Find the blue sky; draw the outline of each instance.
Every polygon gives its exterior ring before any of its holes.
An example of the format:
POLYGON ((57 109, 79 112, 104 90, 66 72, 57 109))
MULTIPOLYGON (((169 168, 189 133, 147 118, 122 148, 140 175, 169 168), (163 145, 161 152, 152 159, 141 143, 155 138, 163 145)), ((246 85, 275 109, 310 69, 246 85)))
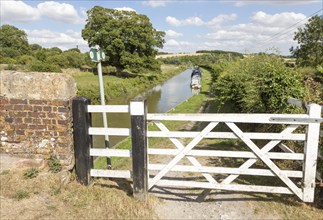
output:
POLYGON ((28 36, 29 43, 36 43, 46 47, 59 47, 64 50, 78 46, 83 52, 88 50, 87 42, 82 39, 81 33, 86 21, 86 11, 97 5, 108 8, 112 8, 120 10, 133 10, 140 14, 146 14, 155 28, 166 32, 166 43, 161 51, 175 53, 194 52, 198 50, 226 50, 244 53, 264 52, 273 47, 277 48, 281 54, 288 55, 290 47, 298 44, 293 40, 294 32, 305 23, 310 16, 314 14, 322 15, 322 0, 252 0, 246 1, 236 0, 228 1, 224 0, 184 1, 157 0, 153 1, 108 1, 77 0, 67 1, 26 1, 0 0, 1 12, 1 25, 9 24, 25 31, 28 36))

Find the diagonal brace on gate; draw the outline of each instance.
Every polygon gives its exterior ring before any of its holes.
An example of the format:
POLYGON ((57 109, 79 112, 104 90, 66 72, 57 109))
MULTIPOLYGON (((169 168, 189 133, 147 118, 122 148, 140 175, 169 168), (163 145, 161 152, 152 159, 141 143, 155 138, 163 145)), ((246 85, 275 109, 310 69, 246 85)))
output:
MULTIPOLYGON (((171 141, 177 148, 181 150, 185 148, 184 146, 178 139, 174 138, 169 138, 171 141)), ((194 157, 190 156, 187 156, 187 159, 191 162, 193 166, 197 167, 201 167, 201 165, 198 160, 194 157)), ((165 125, 158 121, 155 121, 156 126, 162 131, 166 133, 170 131, 169 130, 165 125)), ((210 174, 206 173, 202 173, 203 176, 211 183, 217 183, 217 182, 210 174)))
MULTIPOLYGON (((260 150, 264 153, 266 153, 268 152, 281 142, 281 140, 273 140, 269 142, 260 150)), ((256 163, 258 159, 249 159, 243 163, 243 164, 238 168, 242 170, 250 168, 252 165, 256 163)), ((290 134, 294 131, 300 126, 298 125, 290 125, 279 134, 285 135, 290 134)), ((233 174, 224 179, 222 182, 224 184, 229 184, 235 180, 239 175, 233 174)))
POLYGON ((301 200, 303 196, 302 190, 295 185, 284 173, 282 173, 280 169, 269 158, 265 153, 264 151, 260 150, 256 144, 249 138, 245 136, 241 130, 233 123, 226 123, 231 130, 252 150, 258 158, 264 162, 272 171, 275 175, 281 179, 290 189, 293 193, 294 192, 301 200))
POLYGON ((148 190, 152 188, 167 172, 171 169, 192 149, 210 132, 212 131, 212 129, 220 122, 210 122, 191 142, 184 148, 179 152, 179 154, 172 159, 150 182, 149 180, 148 189, 148 190))

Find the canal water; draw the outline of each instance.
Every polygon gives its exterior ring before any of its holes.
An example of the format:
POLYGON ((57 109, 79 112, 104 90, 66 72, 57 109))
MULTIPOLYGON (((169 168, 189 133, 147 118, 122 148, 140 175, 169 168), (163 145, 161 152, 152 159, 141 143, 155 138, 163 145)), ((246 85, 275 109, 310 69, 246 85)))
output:
MULTIPOLYGON (((183 72, 175 76, 161 84, 148 91, 142 95, 147 98, 148 112, 151 113, 163 113, 167 112, 173 108, 193 95, 190 87, 191 73, 192 69, 188 69, 183 72)), ((129 113, 111 113, 107 114, 108 122, 108 127, 113 128, 130 128, 130 117, 129 113)), ((112 100, 107 103, 109 105, 128 105, 132 97, 122 97, 112 100)), ((92 127, 103 127, 102 113, 96 113, 92 115, 92 127)), ((104 148, 104 136, 93 136, 93 144, 95 148, 104 148)), ((113 136, 109 137, 110 147, 114 146, 117 143, 124 139, 125 137, 113 136)))

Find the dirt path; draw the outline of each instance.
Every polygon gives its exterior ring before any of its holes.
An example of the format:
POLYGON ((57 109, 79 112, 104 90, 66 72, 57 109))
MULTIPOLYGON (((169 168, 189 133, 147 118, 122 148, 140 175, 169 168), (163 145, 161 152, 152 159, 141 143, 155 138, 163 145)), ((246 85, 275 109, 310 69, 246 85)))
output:
MULTIPOLYGON (((257 201, 262 200, 251 194, 243 194, 235 192, 222 191, 218 190, 201 189, 155 186, 149 191, 162 201, 155 207, 155 211, 160 219, 231 219, 280 219, 278 214, 261 211, 257 205, 257 201)), ((202 175, 198 175, 192 176, 192 174, 177 172, 169 172, 162 178, 164 179, 189 180, 193 181, 200 180, 206 181, 202 175)), ((171 157, 155 157, 149 157, 150 163, 167 164, 171 159, 171 157)), ((208 157, 199 157, 198 160, 202 165, 208 165, 210 166, 208 157)), ((199 126, 192 122, 190 122, 183 127, 184 130, 192 130, 194 126, 199 126)), ((178 164, 181 165, 191 165, 191 163, 184 157, 178 164)), ((150 175, 156 175, 158 171, 151 171, 150 175)), ((180 142, 185 146, 184 140, 180 138, 180 142)))

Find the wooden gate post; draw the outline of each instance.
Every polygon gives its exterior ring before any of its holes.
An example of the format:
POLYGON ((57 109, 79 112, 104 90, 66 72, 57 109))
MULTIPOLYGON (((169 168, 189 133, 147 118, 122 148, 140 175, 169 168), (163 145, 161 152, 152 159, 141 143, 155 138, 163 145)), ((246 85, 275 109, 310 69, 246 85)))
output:
POLYGON ((143 201, 147 200, 148 185, 147 150, 147 132, 146 113, 147 115, 146 100, 143 98, 138 98, 131 100, 130 104, 131 126, 132 148, 132 159, 133 181, 133 193, 134 197, 138 199, 143 201))
POLYGON ((90 104, 90 100, 84 97, 76 97, 73 101, 72 105, 73 119, 73 126, 74 148, 76 169, 77 181, 85 185, 89 185, 91 182, 90 170, 93 168, 93 159, 90 155, 90 149, 92 146, 92 138, 89 134, 89 128, 91 125, 91 116, 86 107, 90 104))
MULTIPOLYGON (((320 122, 315 123, 311 123, 307 126, 306 135, 306 139, 304 149, 304 157, 303 174, 304 178, 303 183, 303 202, 314 202, 315 179, 317 163, 318 149, 319 138, 320 128, 320 122)), ((319 119, 321 118, 321 106, 316 104, 309 104, 308 107, 308 113, 310 118, 319 119)))

